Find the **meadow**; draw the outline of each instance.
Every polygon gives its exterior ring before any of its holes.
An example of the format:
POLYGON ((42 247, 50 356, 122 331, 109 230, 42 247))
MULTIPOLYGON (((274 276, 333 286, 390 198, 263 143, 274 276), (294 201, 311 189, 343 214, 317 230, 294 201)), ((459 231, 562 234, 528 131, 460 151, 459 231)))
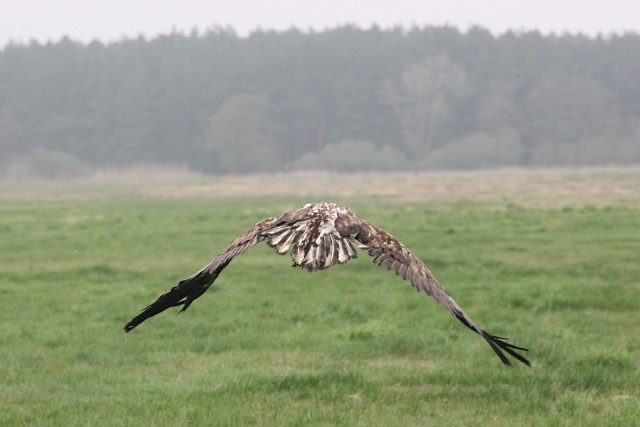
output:
POLYGON ((640 175, 639 169, 574 171, 543 171, 463 174, 300 176, 206 178, 185 176, 150 183, 110 180, 80 183, 0 184, 0 425, 108 425, 419 426, 527 425, 568 426, 637 425, 640 414, 640 175), (367 220, 387 230, 421 257, 447 290, 481 327, 528 349, 532 366, 504 367, 486 343, 453 318, 431 298, 415 292, 407 282, 372 263, 366 252, 350 263, 312 274, 289 267, 291 261, 261 244, 232 262, 213 287, 182 314, 170 309, 125 335, 122 326, 161 293, 203 266, 239 234, 259 220, 319 199, 346 204, 367 220))

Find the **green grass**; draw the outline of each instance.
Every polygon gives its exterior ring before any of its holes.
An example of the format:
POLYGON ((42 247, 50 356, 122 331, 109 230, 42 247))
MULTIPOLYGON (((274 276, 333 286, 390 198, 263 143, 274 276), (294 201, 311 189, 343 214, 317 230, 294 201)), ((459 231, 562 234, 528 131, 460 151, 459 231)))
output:
POLYGON ((0 425, 381 425, 552 425, 635 425, 640 414, 640 209, 630 206, 523 207, 506 203, 497 206, 475 202, 394 204, 379 198, 344 200, 363 217, 386 229, 421 256, 451 294, 481 327, 530 349, 531 366, 503 367, 486 343, 452 318, 443 308, 389 272, 374 265, 365 253, 350 264, 311 274, 292 268, 263 244, 234 261, 209 291, 178 317, 173 310, 151 319, 126 336, 122 326, 156 297, 209 261, 241 232, 262 218, 303 204, 306 200, 241 198, 201 200, 136 199, 123 197, 81 201, 3 201, 0 205, 0 425))

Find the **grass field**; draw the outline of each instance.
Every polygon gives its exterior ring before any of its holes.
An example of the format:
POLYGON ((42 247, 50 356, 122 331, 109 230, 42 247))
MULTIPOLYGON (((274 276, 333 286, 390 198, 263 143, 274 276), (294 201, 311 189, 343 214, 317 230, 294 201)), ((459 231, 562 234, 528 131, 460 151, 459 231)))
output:
POLYGON ((50 184, 0 184, 0 425, 170 425, 279 425, 419 426, 524 425, 565 426, 639 425, 640 398, 640 171, 636 170, 375 176, 245 178, 208 180, 199 176, 154 184, 113 182, 50 184), (372 263, 366 254, 348 264, 313 274, 290 268, 288 261, 262 244, 233 262, 210 290, 184 313, 164 312, 125 336, 122 326, 157 296, 205 264, 241 232, 261 219, 321 198, 347 204, 366 219, 392 233, 421 257, 464 309, 481 327, 530 349, 531 366, 504 367, 485 342, 462 325, 428 297, 416 293, 408 283, 372 263), (225 183, 238 190, 224 192, 225 183))

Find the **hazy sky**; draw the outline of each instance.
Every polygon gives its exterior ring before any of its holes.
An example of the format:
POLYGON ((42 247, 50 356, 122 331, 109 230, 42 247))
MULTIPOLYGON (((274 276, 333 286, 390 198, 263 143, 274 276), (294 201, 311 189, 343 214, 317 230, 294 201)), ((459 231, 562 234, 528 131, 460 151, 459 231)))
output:
POLYGON ((33 38, 39 41, 58 40, 64 35, 84 42, 96 39, 107 41, 117 40, 124 36, 135 37, 140 34, 150 37, 176 29, 187 33, 194 27, 204 30, 215 25, 231 25, 243 36, 258 27, 265 29, 285 29, 295 26, 301 29, 313 28, 318 30, 346 23, 353 23, 366 29, 375 22, 382 27, 400 25, 451 24, 463 30, 475 24, 485 27, 497 35, 509 29, 520 30, 537 29, 545 33, 580 32, 590 35, 620 33, 631 30, 640 33, 640 0, 390 0, 230 0, 226 1, 204 0, 0 0, 0 47, 4 47, 9 40, 27 42, 33 38))

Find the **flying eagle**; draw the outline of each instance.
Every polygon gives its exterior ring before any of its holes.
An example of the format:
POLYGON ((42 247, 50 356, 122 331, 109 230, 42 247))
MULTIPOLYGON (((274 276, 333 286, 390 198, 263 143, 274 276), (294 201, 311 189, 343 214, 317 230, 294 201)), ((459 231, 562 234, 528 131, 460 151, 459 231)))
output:
POLYGON ((184 311, 209 288, 226 266, 237 256, 242 254, 263 240, 280 255, 286 255, 291 249, 292 266, 306 268, 309 272, 326 269, 335 264, 343 264, 357 257, 356 248, 366 250, 376 264, 385 267, 409 281, 416 290, 424 292, 440 303, 463 324, 484 338, 505 365, 512 365, 503 351, 530 367, 530 362, 515 350, 528 351, 528 349, 507 343, 506 339, 492 335, 480 328, 462 309, 439 283, 423 262, 390 234, 360 218, 350 209, 332 203, 323 202, 315 204, 309 204, 279 216, 263 219, 236 239, 219 255, 203 268, 179 283, 168 292, 160 296, 124 327, 125 333, 130 331, 145 320, 171 307, 183 305, 180 312, 184 311))

